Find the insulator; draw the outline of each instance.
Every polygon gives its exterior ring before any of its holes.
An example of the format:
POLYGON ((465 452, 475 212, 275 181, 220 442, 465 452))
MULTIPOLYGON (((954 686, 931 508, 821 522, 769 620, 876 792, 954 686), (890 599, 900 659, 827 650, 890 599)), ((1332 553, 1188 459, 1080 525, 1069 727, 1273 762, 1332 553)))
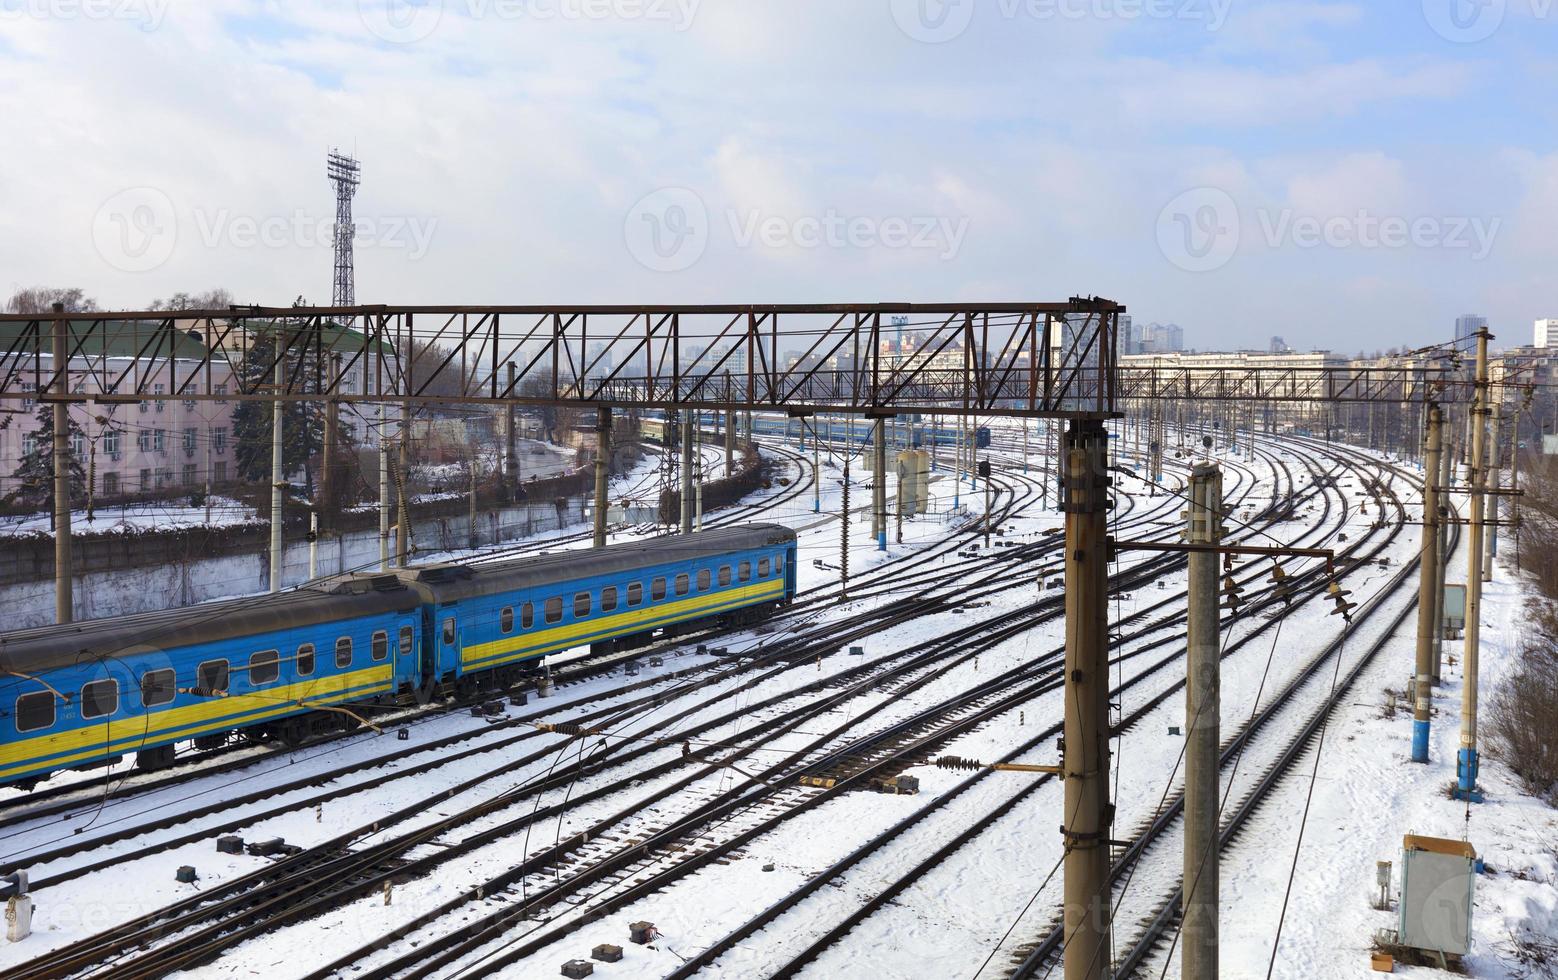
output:
POLYGON ((978 770, 986 768, 980 761, 953 756, 943 756, 938 758, 936 764, 938 768, 953 770, 978 770))
POLYGON ((606 730, 598 728, 588 728, 577 723, 566 722, 560 723, 535 722, 535 727, 541 731, 567 735, 575 737, 586 737, 606 734, 606 730))

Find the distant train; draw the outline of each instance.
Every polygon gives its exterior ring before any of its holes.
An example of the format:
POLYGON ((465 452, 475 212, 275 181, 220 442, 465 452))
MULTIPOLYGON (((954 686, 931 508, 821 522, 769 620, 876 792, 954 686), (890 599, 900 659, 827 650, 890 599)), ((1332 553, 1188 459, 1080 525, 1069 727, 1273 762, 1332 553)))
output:
MULTIPOLYGON (((806 420, 804 428, 808 441, 814 429, 820 435, 824 443, 869 444, 874 423, 862 418, 841 416, 819 416, 806 420)), ((928 422, 905 419, 898 421, 890 431, 893 444, 901 443, 905 432, 909 433, 912 448, 936 446, 951 447, 957 444, 958 428, 949 426, 932 427, 928 422)), ((803 430, 802 419, 754 413, 753 428, 758 435, 779 438, 801 439, 803 430)), ((663 413, 650 412, 641 420, 640 427, 644 437, 656 441, 663 440, 663 413)), ((976 447, 983 449, 991 446, 991 429, 981 425, 973 430, 976 447)), ((718 413, 702 412, 701 424, 704 431, 713 431, 722 425, 718 413)))
POLYGON ((583 645, 641 645, 654 635, 716 620, 735 622, 756 619, 794 600, 796 535, 783 525, 752 525, 476 565, 440 565, 322 580, 291 592, 0 635, 0 783, 29 787, 55 771, 104 765, 134 751, 139 767, 156 770, 172 763, 177 742, 216 748, 235 734, 257 742, 276 738, 292 745, 353 724, 361 708, 413 704, 436 697, 510 688, 546 654, 583 645))

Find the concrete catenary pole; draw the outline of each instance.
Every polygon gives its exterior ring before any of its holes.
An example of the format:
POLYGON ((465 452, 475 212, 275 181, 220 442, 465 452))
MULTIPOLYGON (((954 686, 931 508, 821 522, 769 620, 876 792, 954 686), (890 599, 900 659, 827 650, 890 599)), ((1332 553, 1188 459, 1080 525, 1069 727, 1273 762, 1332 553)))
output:
POLYGON ((397 496, 398 504, 396 556, 397 566, 404 568, 408 565, 410 550, 410 533, 409 502, 407 496, 408 470, 411 453, 410 449, 412 418, 411 403, 404 402, 401 409, 397 469, 397 496))
POLYGON ((1500 502, 1499 491, 1501 484, 1502 458, 1502 394, 1491 397, 1491 428, 1492 434, 1486 471, 1485 482, 1491 491, 1486 502, 1488 525, 1485 535, 1486 550, 1483 563, 1483 582, 1491 582, 1495 558, 1498 554, 1500 502))
POLYGON ((280 592, 283 576, 283 497, 285 490, 283 452, 284 447, 283 416, 284 403, 279 397, 284 387, 284 359, 279 336, 276 342, 276 359, 274 367, 274 393, 277 397, 272 407, 272 449, 270 543, 269 560, 269 592, 280 592))
POLYGON ((389 533, 390 522, 389 438, 387 434, 387 413, 384 406, 380 404, 378 416, 379 450, 379 563, 381 572, 388 572, 390 565, 389 533))
POLYGON ((1441 681, 1444 643, 1444 590, 1447 579, 1447 568, 1449 561, 1449 495, 1453 478, 1454 462, 1457 451, 1452 444, 1445 445, 1445 439, 1455 428, 1448 419, 1441 416, 1441 457, 1439 462, 1437 499, 1439 518, 1436 551, 1436 590, 1434 598, 1434 657, 1432 669, 1432 682, 1436 687, 1441 681))
POLYGON ((879 551, 887 551, 887 485, 886 420, 879 418, 876 422, 873 436, 874 468, 873 491, 873 530, 879 551))
POLYGON ((694 454, 698 452, 699 448, 695 440, 696 432, 693 412, 689 411, 684 414, 682 427, 681 494, 681 534, 691 535, 694 530, 694 454))
POLYGON ((1065 597, 1066 616, 1064 754, 1064 887, 1063 912, 1065 980, 1104 980, 1109 962, 1110 909, 1109 840, 1113 814, 1109 799, 1107 592, 1107 438, 1103 423, 1092 418, 1072 421, 1062 441, 1066 520, 1065 597))
POLYGON ((844 457, 842 495, 841 522, 840 587, 841 598, 848 599, 849 563, 850 546, 849 539, 850 505, 850 454, 846 452, 844 457))
POLYGON ((1464 674, 1460 748, 1457 761, 1457 798, 1474 801, 1478 798, 1476 787, 1478 768, 1477 732, 1478 714, 1478 685, 1483 543, 1485 460, 1484 436, 1489 408, 1487 351, 1490 334, 1484 329, 1477 334, 1476 384, 1471 435, 1471 479, 1468 536, 1464 641, 1464 674))
POLYGON ((1419 559, 1419 586, 1412 748, 1413 762, 1425 763, 1429 761, 1430 711, 1434 664, 1434 636, 1436 597, 1438 586, 1439 495, 1434 484, 1439 472, 1442 444, 1443 416, 1438 404, 1428 406, 1427 437, 1424 477, 1422 542, 1419 559))
POLYGON ((56 377, 54 392, 57 399, 52 406, 52 446, 50 463, 53 471, 54 513, 56 622, 63 625, 73 622, 73 576, 70 486, 69 406, 65 399, 69 396, 68 338, 70 326, 62 303, 54 303, 53 310, 55 316, 52 334, 51 367, 56 377))
POLYGON ((595 465, 594 506, 595 510, 593 544, 595 548, 605 547, 607 540, 607 530, 609 464, 612 448, 612 410, 608 405, 598 408, 597 429, 597 454, 595 465))
MULTIPOLYGON (((820 446, 819 434, 813 420, 813 476, 814 498, 814 513, 820 513, 821 491, 820 446)), ((733 472, 730 465, 728 456, 725 477, 729 478, 733 472)))
MULTIPOLYGON (((517 423, 515 402, 511 399, 506 402, 504 431, 505 447, 505 465, 504 469, 505 485, 510 499, 517 499, 519 489, 517 443, 517 423)), ((507 364, 507 391, 513 394, 516 389, 516 365, 510 360, 507 364)))
MULTIPOLYGON (((1219 863, 1220 625, 1218 605, 1218 558, 1216 552, 1192 552, 1189 556, 1189 599, 1187 637, 1185 830, 1182 901, 1183 929, 1182 976, 1187 980, 1214 980, 1218 975, 1219 922, 1219 863)), ((1191 477, 1187 543, 1215 547, 1221 540, 1222 476, 1216 464, 1197 464, 1191 477)))
POLYGON ((466 446, 468 478, 468 527, 467 546, 469 550, 475 550, 478 546, 478 462, 476 449, 471 430, 469 418, 464 421, 464 430, 466 446))
POLYGON ((734 413, 728 410, 724 414, 725 430, 724 434, 725 466, 724 477, 729 478, 734 471, 735 428, 736 422, 734 413))

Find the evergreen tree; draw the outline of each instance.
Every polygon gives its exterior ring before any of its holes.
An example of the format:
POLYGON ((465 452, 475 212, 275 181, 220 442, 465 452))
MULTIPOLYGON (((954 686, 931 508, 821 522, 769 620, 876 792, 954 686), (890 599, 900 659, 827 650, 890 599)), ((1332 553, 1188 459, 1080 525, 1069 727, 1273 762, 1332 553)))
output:
MULTIPOLYGON (((6 503, 21 502, 39 506, 47 504, 52 498, 55 473, 53 462, 53 405, 40 404, 36 416, 38 427, 33 451, 21 455, 18 467, 11 476, 19 483, 17 489, 7 496, 6 503)), ((72 504, 84 504, 87 497, 85 471, 78 456, 67 449, 69 473, 69 493, 72 504)), ((73 441, 83 434, 80 427, 67 412, 68 435, 73 441)))
MULTIPOLYGON (((242 401, 233 412, 233 429, 238 478, 269 484, 271 471, 273 406, 270 402, 242 401)), ((311 455, 319 451, 323 443, 323 407, 303 402, 286 402, 283 411, 283 462, 285 472, 289 474, 306 467, 311 455)), ((239 367, 241 392, 269 391, 274 382, 275 337, 269 334, 257 336, 246 352, 239 367)), ((288 381, 294 376, 295 364, 289 361, 283 375, 288 381)), ((313 380, 305 375, 299 383, 305 386, 313 380)))

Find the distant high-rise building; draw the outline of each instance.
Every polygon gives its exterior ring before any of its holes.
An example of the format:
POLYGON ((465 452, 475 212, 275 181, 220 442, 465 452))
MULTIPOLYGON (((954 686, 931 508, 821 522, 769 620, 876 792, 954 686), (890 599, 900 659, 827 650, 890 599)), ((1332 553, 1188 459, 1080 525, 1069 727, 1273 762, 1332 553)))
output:
POLYGON ((1143 330, 1141 353, 1175 353, 1184 351, 1184 329, 1175 324, 1161 324, 1153 323, 1143 330))
POLYGON ((1539 319, 1535 321, 1534 338, 1534 346, 1541 348, 1550 348, 1558 346, 1558 319, 1539 319))
POLYGON ((1140 341, 1135 332, 1132 316, 1128 314, 1120 314, 1118 318, 1117 345, 1117 353, 1121 355, 1128 355, 1140 353, 1140 341))
POLYGON ((1486 329, 1488 323, 1486 317, 1474 314, 1465 314, 1457 318, 1455 326, 1455 338, 1454 345, 1458 350, 1469 351, 1475 348, 1475 335, 1481 330, 1486 329))
POLYGON ((1270 341, 1269 348, 1269 353, 1278 354, 1291 353, 1292 349, 1281 336, 1273 336, 1270 341))

